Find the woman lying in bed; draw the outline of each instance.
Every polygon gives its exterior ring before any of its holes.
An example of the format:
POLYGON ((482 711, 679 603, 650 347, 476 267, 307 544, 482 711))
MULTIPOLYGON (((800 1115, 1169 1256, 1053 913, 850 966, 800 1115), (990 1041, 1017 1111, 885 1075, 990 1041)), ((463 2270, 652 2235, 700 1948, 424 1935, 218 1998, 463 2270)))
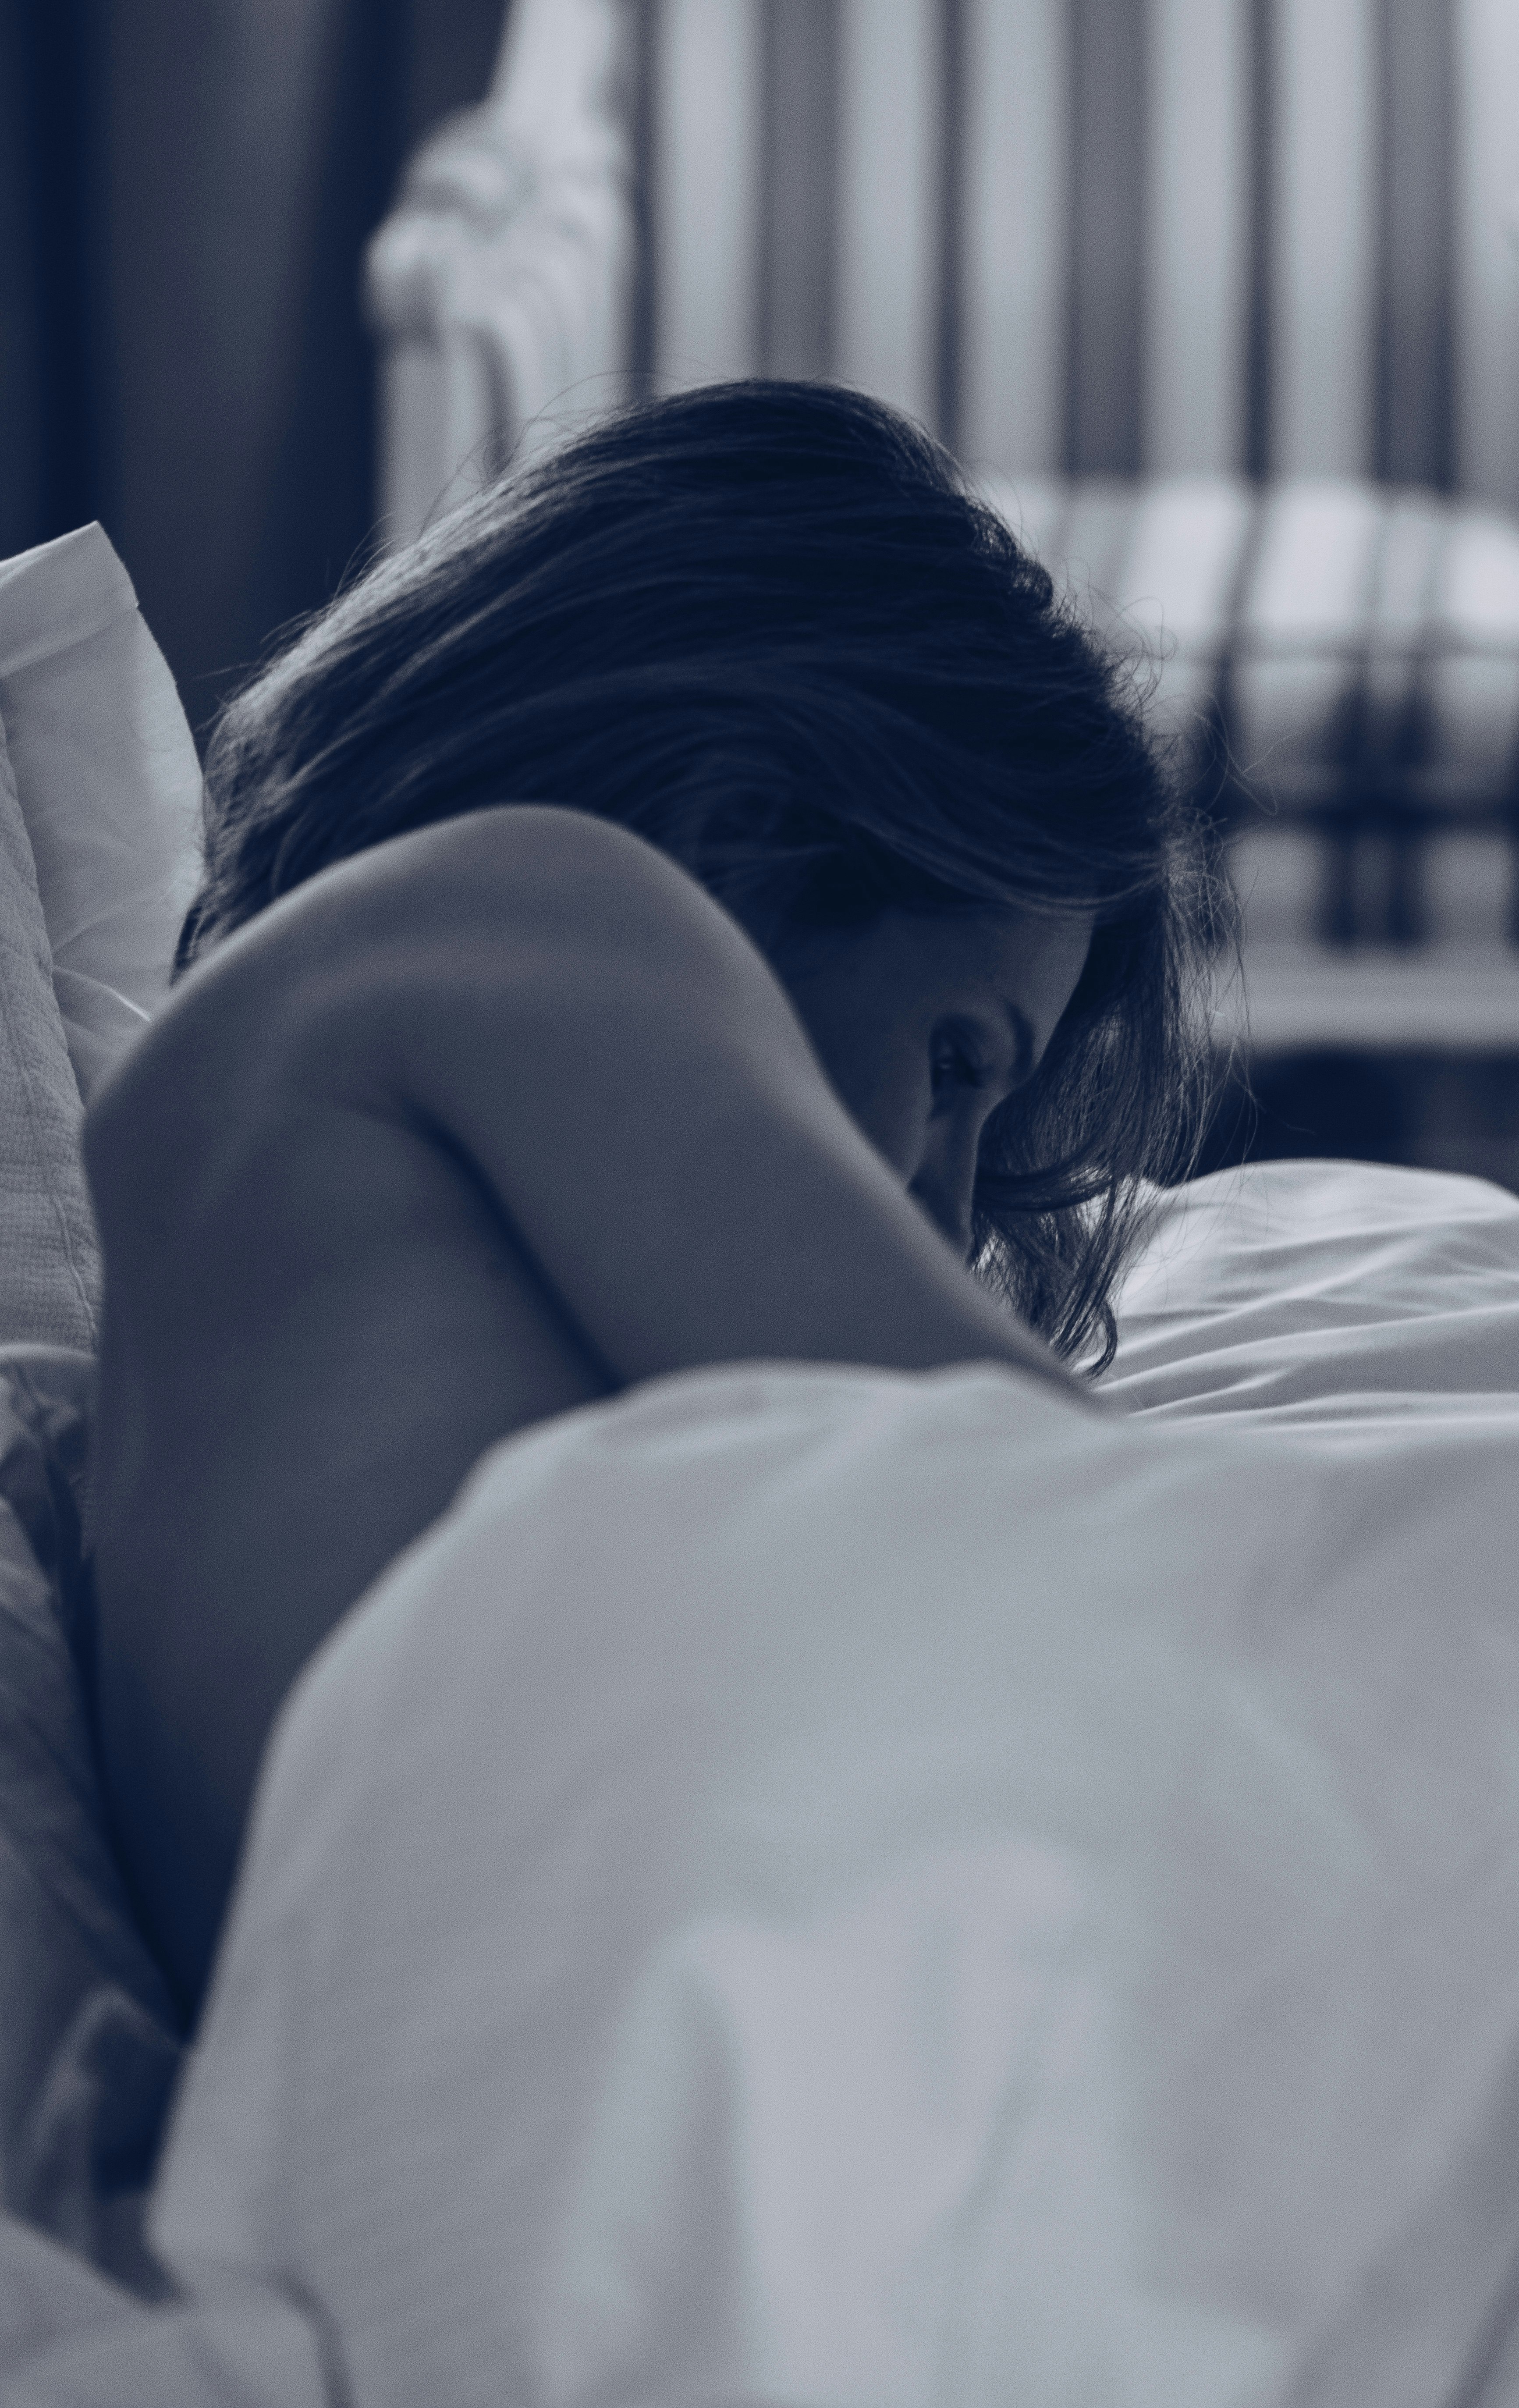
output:
POLYGON ((1215 898, 1202 838, 1166 783, 1109 666, 1053 602, 1049 579, 965 490, 949 458, 879 404, 822 387, 740 384, 631 410, 463 509, 341 597, 225 714, 208 764, 207 876, 180 943, 184 985, 91 1113, 86 1145, 107 1263, 95 1478, 98 1712, 106 1771, 127 1867, 189 2011, 203 1992, 268 1726, 300 1668, 351 1602, 442 1511, 483 1448, 509 1432, 653 1375, 758 1356, 919 1368, 987 1357, 1065 1384, 1111 1345, 1108 1292, 1142 1213, 1142 1182, 1183 1167, 1201 1104, 1200 973, 1215 898))

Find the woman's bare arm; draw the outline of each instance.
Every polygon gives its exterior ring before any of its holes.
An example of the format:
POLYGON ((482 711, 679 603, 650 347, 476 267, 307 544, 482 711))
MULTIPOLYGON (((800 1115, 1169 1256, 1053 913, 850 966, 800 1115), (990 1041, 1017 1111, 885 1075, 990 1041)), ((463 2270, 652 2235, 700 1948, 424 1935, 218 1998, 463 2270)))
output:
POLYGON ((1045 1348, 984 1295, 841 1109, 780 985, 738 927, 682 873, 638 839, 583 817, 523 807, 480 815, 396 841, 316 881, 219 950, 182 987, 90 1113, 86 1149, 106 1246, 107 1289, 94 1469, 101 1727, 108 1786, 137 1890, 188 2005, 199 1997, 222 1917, 260 1756, 279 1704, 320 1641, 396 1553, 441 1512, 484 1447, 523 1426, 637 1381, 701 1365, 754 1358, 924 1369, 974 1358, 1006 1363, 1069 1393, 1076 1385, 1045 1348))
POLYGON ((976 1358, 1003 1362, 1085 1396, 1047 1347, 981 1288, 839 1105, 778 981, 741 930, 683 872, 635 837, 579 814, 519 808, 408 840, 432 849, 427 908, 407 931, 412 968, 393 977, 394 1075, 478 1164, 533 1256, 600 1356, 624 1383, 708 1363, 755 1358, 827 1361, 913 1369, 976 1358))

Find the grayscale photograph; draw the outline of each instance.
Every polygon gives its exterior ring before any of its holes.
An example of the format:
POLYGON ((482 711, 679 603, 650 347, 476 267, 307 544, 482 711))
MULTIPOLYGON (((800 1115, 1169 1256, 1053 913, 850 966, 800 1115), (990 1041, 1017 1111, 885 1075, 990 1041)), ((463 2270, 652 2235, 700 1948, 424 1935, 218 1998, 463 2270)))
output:
POLYGON ((1519 2408, 1519 0, 0 0, 0 2408, 1519 2408))

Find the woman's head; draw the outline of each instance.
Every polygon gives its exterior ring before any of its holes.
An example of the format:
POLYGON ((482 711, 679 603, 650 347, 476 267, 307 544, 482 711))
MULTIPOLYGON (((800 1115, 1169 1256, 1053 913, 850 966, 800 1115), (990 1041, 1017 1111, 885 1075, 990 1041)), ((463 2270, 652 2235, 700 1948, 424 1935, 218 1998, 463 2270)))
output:
POLYGON ((1002 905, 974 914, 935 915, 887 909, 866 927, 828 930, 786 952, 784 981, 835 1090, 873 1144, 958 1253, 972 1254, 982 1150, 998 1114, 1035 1078, 1082 975, 1093 927, 1085 915, 1046 915, 1002 905))
POLYGON ((916 921, 1055 926, 1082 932, 1073 995, 1039 1066, 982 1127, 972 1230, 976 1255, 1034 1324, 1069 1353, 1107 1326, 1106 1292, 1141 1205, 1140 1182, 1182 1168, 1197 1125, 1204 1054, 1196 1002, 1213 892, 1202 835, 1164 778, 1114 668, 1054 597, 1048 576, 969 493, 947 453, 881 404, 829 386, 755 382, 709 387, 625 410, 484 493, 340 595, 222 714, 207 760, 206 876, 182 934, 178 967, 325 866, 419 825, 509 801, 566 804, 635 828, 684 866, 746 925, 807 1010, 823 962, 875 959, 888 931, 916 921))

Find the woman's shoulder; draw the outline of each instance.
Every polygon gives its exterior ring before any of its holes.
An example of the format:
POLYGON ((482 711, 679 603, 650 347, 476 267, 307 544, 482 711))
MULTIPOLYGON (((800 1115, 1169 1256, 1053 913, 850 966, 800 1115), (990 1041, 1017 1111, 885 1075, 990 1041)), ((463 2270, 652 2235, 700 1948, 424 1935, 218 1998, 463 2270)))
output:
POLYGON ((628 829, 565 808, 525 803, 474 810, 397 836, 322 869, 221 941, 193 966, 96 1099, 90 1116, 97 1130, 155 1092, 185 1101, 208 1082, 224 1091, 294 1071, 318 1078, 324 1091, 384 1078, 391 1054, 402 1066, 460 1048, 479 1020, 483 1035, 520 987, 604 995, 609 1010, 648 981, 730 987, 770 979, 736 923, 673 861, 628 829))
POLYGON ((647 877, 653 850, 623 830, 558 807, 510 804, 472 811, 388 838, 328 865, 219 940, 181 979, 107 1087, 142 1076, 151 1058, 198 1044, 203 1027, 248 1021, 267 1055, 283 1032, 309 1027, 313 1016, 351 1009, 373 989, 424 964, 435 972, 464 969, 478 939, 503 952, 557 908, 566 920, 613 886, 625 890, 647 877))
POLYGON ((624 900, 641 889, 672 896, 680 890, 701 891, 676 864, 633 830, 558 804, 521 803, 470 810, 384 840, 325 869, 274 909, 284 912, 301 905, 318 920, 337 912, 369 917, 388 927, 398 911, 408 928, 418 907, 439 896, 467 923, 483 914, 516 918, 554 907, 582 909, 606 893, 624 900))
POLYGON ((350 992, 367 978, 408 974, 420 963, 439 976, 476 974, 481 947, 500 960, 508 949, 537 939, 593 945, 600 953, 668 941, 680 931, 709 940, 735 925, 689 874, 645 839, 623 826, 564 807, 526 803, 473 810, 384 840, 325 867, 220 943, 184 981, 184 988, 272 983, 287 995, 292 978, 324 992, 336 982, 350 992))
POLYGON ((391 838, 322 870, 217 947, 182 984, 183 1010, 199 1009, 193 990, 231 1013, 241 1010, 272 1039, 281 1029, 296 1039, 317 1021, 365 1014, 389 996, 406 1010, 411 1027, 501 998, 523 982, 570 979, 610 991, 649 980, 770 981, 770 974, 738 924, 686 870, 642 838, 622 826, 567 808, 526 803, 476 810, 391 838))

